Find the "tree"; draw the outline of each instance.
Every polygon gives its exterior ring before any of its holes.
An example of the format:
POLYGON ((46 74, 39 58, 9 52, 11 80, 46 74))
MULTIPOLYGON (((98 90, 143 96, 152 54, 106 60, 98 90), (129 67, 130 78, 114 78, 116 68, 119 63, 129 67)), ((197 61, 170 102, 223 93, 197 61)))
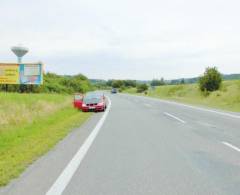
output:
POLYGON ((183 77, 180 82, 180 84, 185 84, 185 79, 183 77))
POLYGON ((163 77, 160 79, 162 80, 154 79, 151 81, 151 86, 158 86, 165 85, 165 82, 163 77))
MULTIPOLYGON (((34 85, 8 85, 8 90, 9 92, 40 93, 66 93, 71 94, 76 92, 80 92, 83 93, 93 89, 93 87, 86 76, 79 74, 71 76, 63 75, 59 75, 52 73, 45 73, 43 77, 44 80, 43 85, 38 85, 40 86, 34 85)), ((6 90, 4 85, 0 85, 0 91, 6 90)))
POLYGON ((148 85, 146 84, 138 84, 137 87, 137 92, 140 93, 144 92, 148 90, 148 85))
POLYGON ((137 83, 136 85, 136 80, 123 80, 123 83, 125 87, 136 87, 137 83))
POLYGON ((119 80, 114 80, 112 83, 112 87, 115 88, 119 88, 123 86, 123 81, 119 80))
POLYGON ((201 91, 207 91, 209 92, 217 90, 220 88, 222 81, 222 77, 220 73, 217 69, 216 67, 210 68, 212 67, 207 67, 205 71, 203 76, 199 78, 199 87, 201 91))
POLYGON ((107 86, 112 86, 113 80, 111 79, 112 80, 108 80, 106 83, 107 86))

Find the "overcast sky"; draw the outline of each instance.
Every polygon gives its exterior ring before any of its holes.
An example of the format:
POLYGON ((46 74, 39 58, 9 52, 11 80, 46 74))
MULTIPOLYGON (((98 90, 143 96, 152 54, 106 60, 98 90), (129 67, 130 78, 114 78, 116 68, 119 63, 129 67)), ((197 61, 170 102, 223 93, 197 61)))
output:
POLYGON ((0 62, 14 62, 17 58, 10 52, 10 47, 20 43, 28 47, 30 51, 23 60, 27 62, 43 61, 47 71, 63 74, 73 74, 82 73, 90 78, 111 79, 149 79, 163 77, 167 79, 198 76, 203 73, 206 66, 217 66, 222 73, 240 73, 240 0, 100 0, 42 0, 38 1, 28 0, 0 0, 0 62))

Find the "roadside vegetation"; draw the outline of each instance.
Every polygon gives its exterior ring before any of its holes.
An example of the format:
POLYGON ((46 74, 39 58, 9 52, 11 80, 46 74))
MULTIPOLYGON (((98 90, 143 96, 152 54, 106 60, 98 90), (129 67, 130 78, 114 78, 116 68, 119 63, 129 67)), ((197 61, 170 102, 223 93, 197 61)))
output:
MULTIPOLYGON (((118 89, 118 91, 126 91, 130 90, 131 92, 131 88, 136 88, 138 85, 145 84, 149 87, 147 88, 153 88, 158 86, 169 85, 191 84, 199 83, 201 76, 199 77, 187 78, 182 78, 178 79, 166 80, 163 77, 159 79, 153 78, 155 79, 149 80, 133 80, 129 79, 125 80, 116 80, 112 79, 108 80, 96 79, 90 79, 90 82, 95 89, 104 90, 109 90, 113 87, 118 89)), ((217 70, 217 69, 213 67, 214 68, 210 68, 210 70, 214 69, 219 73, 221 78, 225 81, 230 80, 240 80, 240 74, 220 74, 217 70)))
MULTIPOLYGON (((179 102, 205 106, 220 109, 238 112, 240 112, 240 79, 235 81, 223 81, 220 89, 213 92, 206 93, 199 91, 199 85, 197 84, 167 85, 155 87, 155 89, 149 89, 146 95, 147 96, 163 99, 173 100, 179 102)), ((130 88, 123 91, 126 93, 133 94, 144 95, 144 93, 137 93, 137 88, 130 88)))
POLYGON ((203 76, 200 77, 199 82, 199 87, 202 92, 212 92, 220 89, 222 82, 222 77, 220 73, 220 71, 219 73, 216 67, 210 68, 209 66, 205 71, 203 76))
POLYGON ((240 80, 223 81, 222 75, 218 71, 216 67, 207 67, 203 75, 198 79, 198 83, 192 84, 185 84, 185 79, 179 80, 179 84, 175 85, 171 85, 166 83, 163 78, 159 80, 154 79, 150 84, 150 89, 145 88, 139 91, 139 86, 130 88, 126 88, 123 92, 127 93, 134 94, 144 95, 157 98, 172 100, 180 102, 210 107, 227 110, 231 111, 240 112, 240 80))
POLYGON ((136 86, 137 90, 138 93, 142 93, 147 91, 148 89, 148 85, 143 83, 144 84, 139 84, 136 86))
POLYGON ((72 76, 63 75, 59 75, 52 73, 45 73, 43 79, 44 77, 44 84, 39 86, 27 85, 0 85, 0 91, 14 92, 29 93, 56 93, 67 94, 71 94, 75 92, 79 92, 84 93, 88 91, 93 90, 93 86, 88 79, 88 78, 81 74, 79 74, 72 76))
POLYGON ((16 177, 30 164, 54 146, 57 142, 63 138, 75 127, 79 126, 88 119, 91 114, 89 113, 83 113, 72 108, 72 97, 68 95, 52 94, 38 94, 0 93, 0 186, 6 185, 11 179, 16 177))

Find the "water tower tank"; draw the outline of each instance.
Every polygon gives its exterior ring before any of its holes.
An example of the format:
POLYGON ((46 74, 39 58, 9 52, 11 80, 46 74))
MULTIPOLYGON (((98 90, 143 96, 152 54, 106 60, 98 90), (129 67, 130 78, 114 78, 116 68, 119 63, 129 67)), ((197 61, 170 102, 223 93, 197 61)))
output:
POLYGON ((11 49, 14 54, 18 57, 18 63, 21 63, 22 61, 22 57, 29 51, 28 48, 24 47, 20 45, 18 46, 13 46, 11 49))

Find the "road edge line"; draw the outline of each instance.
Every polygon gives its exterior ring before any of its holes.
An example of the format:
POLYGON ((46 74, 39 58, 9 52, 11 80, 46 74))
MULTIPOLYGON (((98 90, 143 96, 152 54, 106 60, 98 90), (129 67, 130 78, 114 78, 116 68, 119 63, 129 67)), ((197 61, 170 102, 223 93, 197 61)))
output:
POLYGON ((165 112, 164 111, 164 115, 166 115, 184 124, 187 123, 185 121, 169 113, 165 112))
POLYGON ((230 147, 230 148, 235 150, 236 151, 240 152, 240 148, 237 147, 227 142, 222 141, 221 143, 225 145, 226 146, 230 147))
POLYGON ((70 162, 68 164, 58 177, 54 183, 47 192, 46 195, 61 195, 71 180, 74 174, 80 165, 81 163, 98 134, 107 117, 111 107, 111 101, 109 97, 107 97, 108 101, 108 105, 107 108, 105 112, 95 127, 85 141, 81 146, 70 162))
POLYGON ((233 118, 240 119, 240 115, 236 115, 239 113, 234 114, 230 113, 227 113, 231 111, 219 110, 214 110, 214 108, 205 108, 200 106, 192 105, 184 103, 177 102, 175 101, 166 100, 154 97, 148 96, 144 96, 129 94, 124 93, 120 94, 123 95, 137 97, 145 99, 153 100, 154 101, 158 101, 164 103, 171 104, 175 105, 189 108, 197 110, 202 111, 213 113, 220 115, 229 117, 233 118))

